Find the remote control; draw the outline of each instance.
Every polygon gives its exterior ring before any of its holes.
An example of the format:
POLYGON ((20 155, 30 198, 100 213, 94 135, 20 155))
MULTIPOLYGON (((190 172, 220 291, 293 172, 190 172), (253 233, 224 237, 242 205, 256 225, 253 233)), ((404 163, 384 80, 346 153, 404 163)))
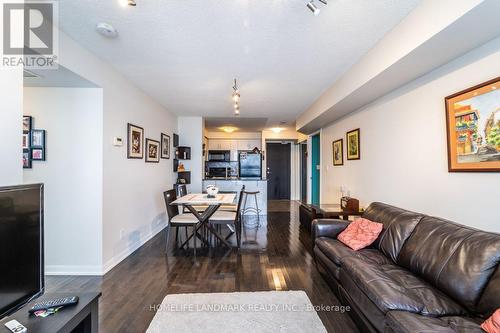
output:
POLYGON ((16 320, 12 320, 8 322, 5 325, 11 332, 16 333, 25 333, 27 332, 27 328, 25 327, 16 320))
POLYGON ((30 309, 29 308, 29 313, 33 313, 37 311, 60 307, 77 304, 79 300, 80 299, 76 296, 71 296, 73 297, 68 297, 57 299, 45 301, 37 303, 30 309))

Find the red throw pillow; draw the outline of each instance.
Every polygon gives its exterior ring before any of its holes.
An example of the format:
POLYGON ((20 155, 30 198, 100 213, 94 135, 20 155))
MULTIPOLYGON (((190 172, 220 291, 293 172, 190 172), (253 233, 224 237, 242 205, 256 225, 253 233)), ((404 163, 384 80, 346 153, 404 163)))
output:
POLYGON ((358 218, 349 224, 346 229, 339 234, 337 238, 338 240, 354 250, 359 250, 364 248, 370 245, 376 240, 383 228, 383 224, 370 221, 370 220, 362 218, 358 218))
POLYGON ((497 309, 486 321, 481 324, 481 328, 487 332, 490 333, 500 333, 500 309, 497 309))

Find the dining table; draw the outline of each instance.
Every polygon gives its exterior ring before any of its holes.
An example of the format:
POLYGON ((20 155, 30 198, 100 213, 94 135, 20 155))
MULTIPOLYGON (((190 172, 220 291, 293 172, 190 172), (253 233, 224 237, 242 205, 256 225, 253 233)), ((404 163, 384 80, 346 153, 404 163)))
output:
POLYGON ((178 198, 170 204, 183 206, 198 219, 199 222, 194 229, 192 233, 180 247, 184 247, 189 242, 191 238, 196 237, 200 238, 203 242, 207 241, 201 237, 199 231, 204 228, 213 235, 223 244, 229 248, 233 246, 221 235, 217 231, 209 222, 210 219, 217 210, 223 205, 235 205, 236 193, 219 193, 214 196, 210 196, 205 193, 191 193, 178 198), (204 206, 203 212, 199 212, 196 208, 196 206, 204 206))

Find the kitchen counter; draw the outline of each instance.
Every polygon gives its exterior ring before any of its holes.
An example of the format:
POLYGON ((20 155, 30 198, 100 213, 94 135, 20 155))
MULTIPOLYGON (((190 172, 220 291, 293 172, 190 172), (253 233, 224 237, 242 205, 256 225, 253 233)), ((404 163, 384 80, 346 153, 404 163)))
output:
MULTIPOLYGON (((204 190, 209 185, 214 185, 219 188, 220 191, 230 191, 239 192, 244 184, 245 186, 245 190, 251 192, 259 191, 260 192, 257 196, 257 200, 259 208, 261 211, 260 215, 267 215, 267 180, 258 178, 248 178, 244 179, 236 178, 231 179, 203 179, 202 185, 204 190)), ((247 200, 247 207, 255 207, 255 200, 253 196, 249 196, 247 200)))

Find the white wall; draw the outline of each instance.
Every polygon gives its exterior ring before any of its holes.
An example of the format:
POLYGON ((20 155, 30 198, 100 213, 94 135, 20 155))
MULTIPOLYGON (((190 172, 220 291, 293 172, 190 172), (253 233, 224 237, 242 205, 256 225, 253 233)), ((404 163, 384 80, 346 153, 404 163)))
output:
POLYGON ((24 114, 32 116, 34 128, 47 130, 47 161, 33 162, 33 169, 23 169, 24 183, 45 183, 45 261, 47 274, 59 274, 77 272, 84 274, 100 274, 102 262, 102 157, 102 90, 95 88, 24 88, 24 114))
POLYGON ((11 185, 18 185, 22 183, 22 121, 23 95, 22 86, 23 82, 22 71, 20 68, 16 69, 4 69, 0 68, 0 186, 11 185))
POLYGON ((193 192, 202 192, 202 180, 204 171, 203 168, 203 151, 202 147, 204 135, 204 122, 202 117, 178 117, 179 146, 187 146, 191 148, 191 160, 180 160, 179 163, 183 163, 187 171, 191 171, 191 183, 188 187, 188 191, 193 192))
POLYGON ((82 47, 60 31, 60 63, 68 69, 103 88, 103 134, 102 138, 103 168, 102 251, 103 272, 107 271, 126 257, 164 228, 166 224, 165 209, 162 193, 175 182, 172 163, 173 156, 168 160, 161 160, 159 164, 147 163, 143 160, 128 159, 126 150, 127 124, 129 122, 144 128, 146 137, 160 141, 160 132, 170 135, 177 131, 177 118, 157 102, 135 86, 118 72, 109 64, 104 62, 82 47), (112 142, 113 137, 121 137, 125 144, 121 147, 113 147, 112 142))
POLYGON ((500 75, 500 42, 499 38, 430 73, 323 129, 322 134, 322 178, 322 203, 338 202, 340 197, 340 186, 345 185, 351 192, 352 196, 359 198, 363 207, 374 201, 381 201, 408 209, 441 217, 482 229, 500 232, 500 225, 495 209, 498 205, 500 196, 500 173, 448 173, 447 162, 445 111, 444 97, 500 75), (346 132, 356 128, 361 128, 361 161, 344 161, 344 166, 332 167, 332 141, 344 137, 346 132))

